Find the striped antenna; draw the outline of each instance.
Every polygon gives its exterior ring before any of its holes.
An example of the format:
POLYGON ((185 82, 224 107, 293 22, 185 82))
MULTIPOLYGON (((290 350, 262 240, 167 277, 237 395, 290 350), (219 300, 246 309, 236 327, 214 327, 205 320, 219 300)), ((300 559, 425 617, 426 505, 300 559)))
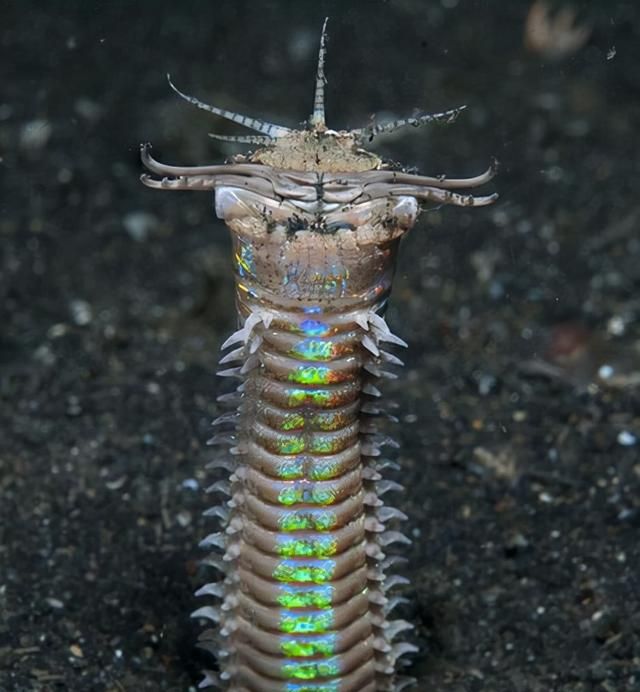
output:
POLYGON ((318 61, 314 99, 314 109, 308 123, 316 130, 322 130, 326 129, 325 112, 325 87, 326 81, 325 77, 324 66, 326 51, 326 30, 328 18, 327 16, 324 21, 321 36, 318 61))
POLYGON ((273 138, 265 135, 221 135, 213 133, 209 133, 209 137, 218 140, 228 142, 244 144, 250 144, 267 145, 273 143, 273 138))
POLYGON ((400 119, 390 122, 359 129, 351 131, 353 135, 362 140, 372 139, 375 135, 390 133, 408 125, 416 127, 429 122, 437 122, 447 124, 454 122, 458 117, 462 111, 466 109, 466 104, 457 108, 438 113, 421 115, 419 116, 400 119))
POLYGON ((244 116, 230 111, 206 104, 194 97, 185 94, 178 89, 172 82, 169 74, 167 74, 167 79, 170 86, 179 96, 194 105, 203 110, 209 111, 226 119, 258 132, 270 138, 277 138, 289 134, 292 130, 283 126, 276 125, 265 121, 244 116))

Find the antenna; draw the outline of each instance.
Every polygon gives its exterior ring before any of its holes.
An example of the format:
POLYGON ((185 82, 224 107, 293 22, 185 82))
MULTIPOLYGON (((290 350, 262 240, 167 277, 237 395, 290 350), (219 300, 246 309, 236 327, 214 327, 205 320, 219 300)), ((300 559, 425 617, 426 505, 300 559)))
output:
POLYGON ((462 111, 466 109, 466 105, 464 105, 453 109, 438 113, 418 115, 414 117, 405 118, 378 125, 374 125, 364 128, 352 130, 352 134, 363 141, 367 139, 371 140, 376 135, 390 133, 408 125, 416 127, 426 123, 433 122, 449 124, 455 121, 462 111))
POLYGON ((170 86, 179 96, 199 108, 211 112, 224 118, 260 133, 269 138, 276 138, 284 136, 291 132, 291 129, 258 119, 252 118, 207 104, 194 97, 181 92, 172 82, 169 74, 167 74, 167 79, 170 86))
POLYGON ((328 18, 327 16, 324 21, 321 35, 314 98, 314 109, 308 123, 316 130, 322 131, 326 129, 324 100, 325 92, 324 88, 326 82, 324 70, 324 64, 326 52, 326 30, 328 18))

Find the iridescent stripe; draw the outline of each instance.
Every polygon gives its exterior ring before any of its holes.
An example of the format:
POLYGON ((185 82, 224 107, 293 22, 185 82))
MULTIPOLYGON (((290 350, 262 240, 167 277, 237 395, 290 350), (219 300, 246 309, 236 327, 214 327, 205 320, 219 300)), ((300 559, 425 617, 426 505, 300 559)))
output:
POLYGON ((335 634, 328 634, 328 635, 312 637, 298 637, 281 640, 281 650, 283 654, 287 656, 304 657, 319 656, 317 655, 329 656, 335 653, 337 638, 335 634))
POLYGON ((299 384, 314 385, 322 385, 333 384, 345 381, 352 378, 353 374, 339 371, 323 365, 301 365, 287 375, 287 379, 292 382, 299 384))
POLYGON ((289 455, 298 454, 304 451, 306 446, 304 438, 302 436, 290 435, 279 435, 276 440, 272 441, 270 445, 277 453, 289 455))
POLYGON ((283 664, 282 668, 283 674, 288 677, 308 680, 320 677, 324 678, 337 676, 340 672, 340 667, 337 659, 333 658, 325 660, 294 662, 290 661, 283 664))
POLYGON ((300 539, 284 536, 279 537, 277 543, 277 549, 280 556, 285 557, 315 557, 319 558, 333 556, 337 550, 337 541, 330 535, 319 535, 314 537, 300 539))
POLYGON ((340 681, 329 681, 318 684, 305 684, 287 683, 284 689, 287 692, 340 692, 340 681))
POLYGON ((322 361, 331 360, 336 354, 336 343, 329 340, 323 340, 311 337, 303 340, 295 344, 290 351, 290 355, 311 361, 322 361))
POLYGON ((280 622, 280 628, 282 632, 289 634, 321 634, 326 632, 333 627, 334 618, 332 608, 325 611, 304 612, 288 611, 281 611, 280 622))
POLYGON ((335 571, 336 564, 335 560, 308 560, 292 559, 290 560, 282 560, 274 569, 272 576, 275 580, 283 582, 303 582, 324 583, 331 580, 335 571))
POLYGON ((308 336, 325 336, 329 334, 331 330, 330 325, 320 321, 311 319, 306 319, 299 323, 299 331, 308 336))
POLYGON ((334 393, 329 390, 323 389, 311 389, 291 388, 287 390, 288 404, 291 407, 311 404, 322 407, 330 407, 334 400, 334 393))
POLYGON ((296 430, 303 428, 305 424, 305 420, 303 415, 299 413, 289 413, 284 416, 280 424, 280 429, 284 431, 296 430))
POLYGON ((326 584, 309 586, 297 586, 289 584, 282 584, 279 589, 278 602, 282 607, 290 609, 295 608, 309 608, 326 609, 332 606, 333 600, 334 588, 330 584, 326 584))
POLYGON ((252 246, 242 243, 239 248, 234 257, 238 273, 242 277, 248 276, 255 277, 255 261, 252 246))
POLYGON ((312 530, 326 531, 331 529, 337 524, 337 518, 334 511, 326 510, 318 510, 302 509, 292 511, 282 512, 279 521, 280 526, 283 531, 312 530))
POLYGON ((315 481, 328 480, 342 475, 343 470, 341 463, 331 459, 325 459, 320 458, 315 459, 310 471, 310 478, 315 481))
POLYGON ((314 428, 329 432, 337 430, 343 427, 349 423, 349 418, 342 412, 329 411, 327 412, 319 413, 312 416, 310 420, 310 425, 314 428))
POLYGON ((306 457, 302 456, 303 457, 295 457, 289 460, 284 461, 279 464, 276 471, 278 478, 285 480, 292 480, 304 478, 305 474, 305 463, 306 457))
POLYGON ((317 434, 312 437, 309 447, 309 451, 312 453, 323 454, 332 454, 343 450, 349 441, 340 436, 334 435, 329 435, 317 434))
POLYGON ((308 482, 302 481, 301 483, 295 482, 291 485, 282 489, 278 496, 279 503, 288 506, 298 503, 314 504, 321 505, 329 505, 334 503, 337 495, 335 487, 319 487, 308 482))

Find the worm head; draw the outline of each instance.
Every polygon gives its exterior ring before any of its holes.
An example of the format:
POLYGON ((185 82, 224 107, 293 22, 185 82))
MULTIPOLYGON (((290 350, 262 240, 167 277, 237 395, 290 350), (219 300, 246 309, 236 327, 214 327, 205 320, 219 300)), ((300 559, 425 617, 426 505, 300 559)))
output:
POLYGON ((304 128, 296 129, 236 113, 204 102, 179 90, 168 75, 169 85, 180 97, 199 108, 249 129, 253 133, 242 135, 210 135, 216 139, 257 146, 253 152, 236 158, 230 164, 207 166, 179 167, 162 164, 151 157, 148 144, 142 147, 143 163, 154 175, 143 175, 142 180, 147 186, 165 189, 215 189, 236 185, 279 202, 292 199, 294 204, 309 205, 301 211, 323 212, 328 202, 361 202, 385 196, 408 196, 423 201, 469 206, 490 204, 497 195, 476 196, 454 192, 457 188, 473 188, 490 180, 497 170, 494 164, 482 175, 466 179, 450 179, 445 176, 431 177, 412 175, 399 170, 392 170, 375 154, 362 147, 374 138, 408 126, 418 126, 429 123, 450 123, 456 120, 465 106, 437 113, 422 114, 352 130, 335 130, 327 127, 325 113, 325 64, 327 33, 325 20, 321 36, 315 84, 313 111, 304 128))

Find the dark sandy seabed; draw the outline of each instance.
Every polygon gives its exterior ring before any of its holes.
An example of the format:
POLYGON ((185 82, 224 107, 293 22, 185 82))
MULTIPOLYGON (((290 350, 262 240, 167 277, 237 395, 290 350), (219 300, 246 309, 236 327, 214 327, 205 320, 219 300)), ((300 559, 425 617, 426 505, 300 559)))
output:
POLYGON ((410 666, 420 691, 567 692, 640 690, 639 530, 640 526, 640 186, 640 6, 633 1, 572 4, 592 32, 586 43, 561 59, 524 49, 523 34, 530 1, 251 2, 44 2, 0 1, 0 364, 0 690, 12 692, 194 690, 204 662, 193 646, 198 627, 186 615, 196 607, 192 592, 204 579, 196 544, 207 531, 203 511, 209 421, 217 414, 215 368, 219 344, 235 325, 228 237, 206 194, 153 192, 139 185, 138 144, 152 140, 158 159, 185 164, 220 162, 235 151, 209 139, 206 133, 241 131, 182 103, 166 86, 167 71, 184 90, 225 107, 295 126, 309 115, 319 32, 324 15, 331 15, 327 91, 329 124, 338 128, 363 126, 376 111, 383 118, 468 104, 469 110, 451 127, 422 128, 372 143, 377 152, 428 174, 477 175, 494 155, 501 162, 496 206, 477 210, 446 208, 427 212, 405 243, 388 320, 410 344, 402 377, 386 389, 402 421, 396 432, 405 491, 395 500, 410 516, 405 617, 414 622, 421 651, 410 666))

